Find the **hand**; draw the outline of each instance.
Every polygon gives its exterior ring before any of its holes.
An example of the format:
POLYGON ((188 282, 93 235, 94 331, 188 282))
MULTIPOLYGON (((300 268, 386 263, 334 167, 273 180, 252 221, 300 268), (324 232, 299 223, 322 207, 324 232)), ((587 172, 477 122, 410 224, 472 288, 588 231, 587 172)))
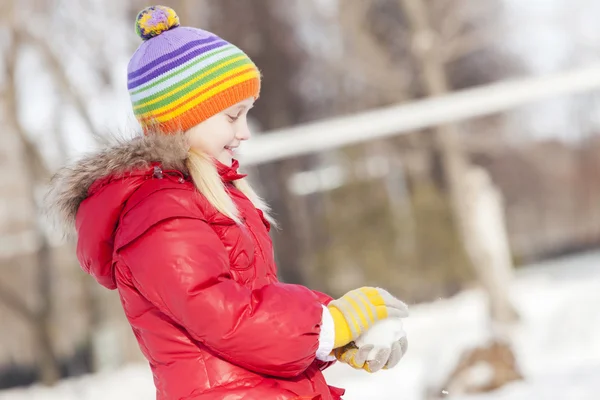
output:
POLYGON ((354 341, 359 349, 370 345, 372 348, 366 360, 371 372, 375 372, 384 367, 387 369, 391 368, 398 363, 407 350, 408 344, 403 326, 402 318, 390 318, 378 322, 370 329, 354 341))
POLYGON ((375 372, 381 369, 390 369, 397 365, 406 352, 408 345, 401 318, 389 318, 378 322, 370 329, 353 342, 342 348, 336 350, 334 354, 339 361, 344 362, 357 369, 364 369, 369 372, 375 372))
POLYGON ((362 369, 370 373, 374 373, 382 369, 391 369, 396 366, 406 353, 408 344, 405 336, 399 340, 393 343, 391 347, 376 349, 374 345, 370 344, 364 345, 359 348, 352 342, 341 348, 335 349, 333 353, 337 360, 347 364, 356 369, 362 369), (376 355, 371 355, 374 350, 376 355))
POLYGON ((384 320, 391 317, 402 318, 408 316, 408 308, 406 304, 399 300, 383 289, 368 287, 363 287, 349 292, 340 298, 329 303, 328 308, 334 320, 335 332, 334 348, 342 347, 354 340, 366 332, 378 321, 384 320))

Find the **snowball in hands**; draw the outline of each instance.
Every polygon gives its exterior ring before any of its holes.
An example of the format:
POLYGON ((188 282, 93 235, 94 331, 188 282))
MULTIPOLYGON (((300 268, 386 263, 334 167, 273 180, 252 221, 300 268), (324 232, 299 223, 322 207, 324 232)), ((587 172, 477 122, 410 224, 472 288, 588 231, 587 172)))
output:
POLYGON ((382 362, 386 363, 389 352, 393 344, 401 339, 406 337, 406 334, 403 328, 403 324, 401 318, 388 318, 377 322, 370 329, 355 340, 356 347, 360 348, 366 345, 374 346, 367 357, 367 361, 372 361, 383 355, 382 353, 387 354, 382 362))
POLYGON ((366 344, 384 347, 390 347, 395 342, 406 336, 403 326, 402 319, 398 318, 389 318, 376 322, 374 326, 355 340, 355 343, 359 348, 366 344))

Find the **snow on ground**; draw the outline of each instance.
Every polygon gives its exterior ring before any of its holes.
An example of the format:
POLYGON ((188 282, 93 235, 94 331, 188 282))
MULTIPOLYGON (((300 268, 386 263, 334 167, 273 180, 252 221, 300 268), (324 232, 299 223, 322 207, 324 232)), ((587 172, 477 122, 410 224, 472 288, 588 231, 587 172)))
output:
MULTIPOLYGON (((449 392, 444 398, 453 400, 600 400, 600 289, 600 251, 567 258, 529 267, 519 273, 511 289, 511 294, 523 321, 512 334, 515 351, 525 380, 508 385, 494 393, 463 397, 449 392)), ((347 388, 345 400, 422 400, 425 388, 440 382, 466 347, 484 343, 487 338, 484 297, 478 290, 469 290, 449 299, 413 306, 405 325, 409 340, 409 352, 396 369, 371 375, 342 365, 336 365, 325 372, 330 385, 347 388)), ((0 392, 0 400, 80 400, 129 399, 150 400, 155 398, 151 375, 146 365, 130 365, 118 371, 88 376, 62 382, 54 388, 35 387, 0 392)))

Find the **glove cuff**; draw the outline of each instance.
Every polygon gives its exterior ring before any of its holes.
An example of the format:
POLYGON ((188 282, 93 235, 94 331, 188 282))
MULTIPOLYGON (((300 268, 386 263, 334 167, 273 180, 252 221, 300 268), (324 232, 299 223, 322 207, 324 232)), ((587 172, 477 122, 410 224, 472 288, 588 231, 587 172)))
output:
POLYGON ((343 346, 347 344, 353 340, 353 336, 349 325, 341 311, 336 307, 331 305, 327 307, 330 313, 333 320, 334 326, 335 335, 334 342, 334 349, 343 346))
POLYGON ((330 312, 328 308, 323 305, 323 309, 322 318, 321 328, 319 338, 319 346, 316 353, 316 358, 321 361, 327 362, 334 361, 336 358, 331 356, 332 350, 334 349, 335 335, 335 326, 334 321, 330 312))

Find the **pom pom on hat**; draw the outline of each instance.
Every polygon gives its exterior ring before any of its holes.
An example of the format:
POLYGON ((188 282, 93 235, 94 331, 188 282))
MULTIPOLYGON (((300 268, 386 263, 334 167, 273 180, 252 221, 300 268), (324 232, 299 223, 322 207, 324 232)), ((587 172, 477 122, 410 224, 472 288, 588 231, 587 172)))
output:
POLYGON ((135 27, 136 28, 136 32, 143 40, 147 40, 159 35, 164 32, 176 27, 180 26, 179 18, 173 9, 165 6, 158 5, 156 6, 151 6, 144 9, 137 15, 135 27))

